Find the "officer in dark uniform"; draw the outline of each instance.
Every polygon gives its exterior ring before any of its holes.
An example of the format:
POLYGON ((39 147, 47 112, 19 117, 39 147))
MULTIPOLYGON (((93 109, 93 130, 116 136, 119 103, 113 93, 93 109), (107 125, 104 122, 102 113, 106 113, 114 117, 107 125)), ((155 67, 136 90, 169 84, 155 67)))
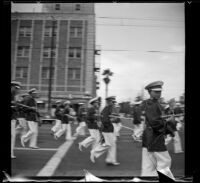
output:
POLYGON ((102 129, 102 133, 105 140, 105 145, 101 144, 98 144, 97 147, 92 150, 90 158, 92 162, 95 162, 95 159, 93 158, 97 158, 106 152, 107 152, 107 156, 105 161, 107 165, 117 165, 121 164, 116 160, 116 136, 114 133, 114 128, 112 122, 116 119, 110 116, 112 116, 114 104, 116 100, 114 99, 116 98, 115 96, 111 96, 106 98, 107 105, 105 107, 102 111, 101 113, 102 129))
POLYGON ((39 123, 38 116, 37 107, 37 103, 35 99, 37 96, 38 98, 38 93, 35 87, 28 91, 29 95, 24 99, 24 105, 28 106, 26 118, 29 127, 29 131, 26 134, 21 137, 21 143, 24 148, 25 146, 25 141, 26 143, 29 139, 30 141, 29 147, 34 149, 38 149, 39 147, 37 146, 38 128, 38 121, 39 123))
POLYGON ((99 118, 100 120, 99 111, 99 103, 100 105, 99 97, 95 97, 90 100, 89 103, 91 105, 87 110, 86 118, 86 122, 90 135, 90 136, 85 139, 81 142, 79 144, 79 150, 82 151, 82 147, 88 148, 91 144, 92 146, 92 151, 95 148, 100 141, 100 134, 98 124, 99 118))
POLYGON ((19 92, 21 84, 21 83, 16 81, 12 81, 11 84, 11 158, 13 159, 17 157, 14 154, 15 141, 16 133, 15 129, 16 127, 16 123, 18 115, 18 106, 16 104, 16 96, 19 92))
POLYGON ((158 81, 151 83, 144 88, 149 92, 150 98, 142 102, 142 109, 145 119, 145 128, 143 133, 142 144, 142 171, 141 176, 148 176, 157 175, 157 171, 156 170, 160 171, 164 170, 167 175, 173 179, 174 179, 172 172, 170 170, 171 162, 171 158, 167 150, 165 143, 165 136, 167 132, 166 125, 166 121, 163 120, 162 116, 163 112, 163 108, 159 102, 159 100, 161 96, 162 86, 164 84, 162 81, 158 81))

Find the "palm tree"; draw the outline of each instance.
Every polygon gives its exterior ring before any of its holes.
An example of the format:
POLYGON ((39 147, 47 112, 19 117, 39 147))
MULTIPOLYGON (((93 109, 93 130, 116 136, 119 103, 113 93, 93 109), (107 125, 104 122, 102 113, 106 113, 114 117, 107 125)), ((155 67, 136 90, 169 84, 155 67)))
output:
POLYGON ((102 75, 106 75, 105 76, 103 79, 106 85, 106 99, 108 95, 108 85, 110 82, 110 78, 109 77, 113 75, 113 72, 110 71, 110 69, 105 69, 102 74, 102 75))

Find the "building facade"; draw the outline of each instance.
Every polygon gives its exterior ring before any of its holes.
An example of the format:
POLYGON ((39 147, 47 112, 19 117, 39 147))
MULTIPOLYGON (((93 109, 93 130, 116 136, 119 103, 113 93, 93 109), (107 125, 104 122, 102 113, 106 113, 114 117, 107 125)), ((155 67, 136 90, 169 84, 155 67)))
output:
POLYGON ((48 4, 44 4, 41 13, 36 13, 32 12, 28 13, 19 13, 15 12, 11 14, 11 79, 22 82, 22 90, 25 92, 32 88, 37 88, 40 93, 40 99, 46 101, 48 100, 49 87, 51 82, 51 94, 52 100, 60 98, 60 99, 73 98, 79 100, 87 98, 88 96, 92 97, 96 96, 95 56, 95 20, 94 3, 50 3, 48 4), (49 77, 50 69, 51 67, 51 77, 49 77))

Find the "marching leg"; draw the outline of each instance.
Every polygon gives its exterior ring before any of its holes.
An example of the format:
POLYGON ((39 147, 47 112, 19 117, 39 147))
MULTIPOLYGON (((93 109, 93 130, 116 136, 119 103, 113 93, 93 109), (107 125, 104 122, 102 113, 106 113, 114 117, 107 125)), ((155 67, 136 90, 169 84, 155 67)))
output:
POLYGON ((57 139, 63 135, 66 131, 67 127, 67 124, 62 124, 62 125, 61 129, 57 131, 54 135, 55 139, 57 139))
POLYGON ((173 138, 174 144, 174 153, 183 153, 181 142, 181 141, 178 131, 173 132, 175 133, 175 137, 173 138))
POLYGON ((37 149, 38 148, 37 144, 38 132, 38 123, 36 122, 34 122, 33 126, 34 132, 33 130, 33 135, 31 137, 29 147, 32 148, 37 149))
POLYGON ((171 158, 168 152, 169 151, 165 151, 161 152, 154 152, 155 158, 156 156, 157 166, 157 170, 162 172, 163 169, 165 173, 165 175, 166 175, 172 179, 175 179, 170 169, 171 165, 171 158))
POLYGON ((17 120, 13 119, 11 121, 11 158, 16 158, 14 155, 14 150, 15 144, 16 134, 15 130, 16 126, 16 121, 17 120))
POLYGON ((72 139, 71 128, 71 124, 69 122, 66 127, 66 140, 71 140, 72 139))
POLYGON ((147 148, 144 148, 143 146, 142 151, 142 163, 141 172, 141 176, 157 176, 156 167, 156 161, 155 157, 154 157, 152 152, 148 152, 147 148))
POLYGON ((25 146, 25 144, 24 143, 28 141, 32 136, 34 134, 35 128, 34 123, 36 122, 31 121, 27 121, 29 127, 29 131, 24 135, 22 135, 21 140, 21 144, 24 148, 25 146))

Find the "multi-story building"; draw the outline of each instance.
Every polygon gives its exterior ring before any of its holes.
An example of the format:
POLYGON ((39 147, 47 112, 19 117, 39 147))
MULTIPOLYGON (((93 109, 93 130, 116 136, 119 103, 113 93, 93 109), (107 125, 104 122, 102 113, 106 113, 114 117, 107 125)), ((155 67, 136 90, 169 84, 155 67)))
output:
POLYGON ((94 3, 49 3, 43 5, 42 11, 38 13, 30 12, 26 13, 20 12, 12 12, 11 17, 11 66, 12 80, 16 80, 22 82, 22 89, 25 92, 34 87, 40 91, 40 99, 48 102, 49 86, 51 86, 51 92, 52 100, 60 98, 65 99, 71 97, 78 101, 87 99, 86 95, 93 97, 96 95, 95 64, 95 20, 94 3), (50 67, 52 70, 51 78, 49 78, 50 67))

